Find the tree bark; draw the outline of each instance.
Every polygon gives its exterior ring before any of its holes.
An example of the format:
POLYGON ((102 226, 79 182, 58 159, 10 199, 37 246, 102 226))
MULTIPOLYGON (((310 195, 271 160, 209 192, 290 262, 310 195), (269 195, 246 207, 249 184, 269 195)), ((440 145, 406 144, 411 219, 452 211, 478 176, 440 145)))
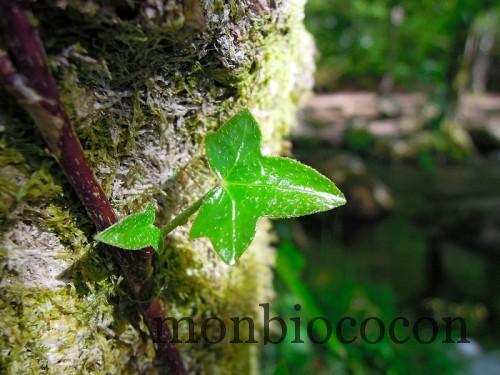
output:
MULTIPOLYGON (((260 122, 266 154, 277 154, 289 151, 284 137, 295 120, 296 105, 312 85, 313 45, 302 24, 304 1, 243 0, 229 3, 194 0, 122 2, 65 0, 27 3, 46 50, 64 109, 73 123, 91 165, 113 207, 120 216, 142 209, 151 200, 158 206, 158 224, 165 223, 207 191, 213 182, 204 157, 203 140, 206 133, 219 127, 235 112, 248 106, 260 122)), ((115 267, 109 250, 91 240, 96 231, 86 212, 28 116, 6 91, 0 91, 0 334, 0 372, 8 374, 25 373, 68 374, 167 373, 169 365, 156 356, 151 336, 135 306, 139 302, 124 287, 126 276, 115 267)), ((165 254, 154 258, 154 292, 170 317, 194 317, 198 336, 203 318, 219 316, 231 327, 230 317, 259 317, 259 303, 270 302, 274 252, 269 244, 273 237, 268 221, 263 221, 253 244, 235 267, 227 267, 215 254, 206 240, 188 240, 189 223, 168 236, 165 254)), ((190 374, 257 374, 259 344, 231 344, 229 335, 220 344, 210 345, 205 342, 176 344, 190 374)), ((186 338, 186 328, 181 322, 179 336, 186 338)), ((0 47, 5 49, 6 37, 0 37, 0 47)), ((217 338, 217 329, 209 333, 217 338)))

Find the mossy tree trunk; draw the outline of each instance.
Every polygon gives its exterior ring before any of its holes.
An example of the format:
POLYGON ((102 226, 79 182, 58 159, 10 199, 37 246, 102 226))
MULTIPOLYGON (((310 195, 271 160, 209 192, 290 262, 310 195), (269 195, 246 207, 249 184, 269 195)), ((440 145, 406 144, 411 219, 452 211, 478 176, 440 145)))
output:
MULTIPOLYGON (((46 49, 62 100, 97 176, 116 211, 122 215, 139 210, 152 200, 158 207, 160 225, 205 193, 212 184, 202 147, 203 138, 241 108, 248 107, 261 123, 266 154, 287 153, 286 134, 294 121, 297 104, 312 84, 313 45, 302 24, 304 0, 243 0, 237 1, 177 0, 129 2, 64 0, 30 2, 30 8, 46 49)), ((123 287, 125 276, 115 267, 109 251, 93 242, 94 226, 30 120, 6 91, 0 91, 0 328, 0 373, 91 374, 164 373, 167 366, 156 358, 153 343, 132 299, 123 287)), ((230 321, 230 317, 259 316, 259 303, 268 302, 272 296, 271 269, 273 263, 272 236, 268 221, 262 221, 255 242, 234 268, 223 265, 205 240, 189 241, 186 234, 189 226, 178 228, 169 236, 165 253, 155 259, 155 288, 170 317, 192 316, 196 321, 214 315, 230 321)), ((178 344, 186 366, 192 374, 246 374, 258 372, 258 344, 229 344, 230 336, 219 344, 178 344)))

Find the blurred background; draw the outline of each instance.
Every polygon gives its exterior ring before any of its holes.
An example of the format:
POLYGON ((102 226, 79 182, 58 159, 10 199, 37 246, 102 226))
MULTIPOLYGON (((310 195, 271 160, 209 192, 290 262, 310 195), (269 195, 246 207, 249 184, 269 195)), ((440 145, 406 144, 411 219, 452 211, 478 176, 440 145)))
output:
POLYGON ((376 346, 360 342, 342 346, 332 340, 328 345, 294 344, 266 345, 263 353, 265 373, 295 374, 500 374, 500 162, 500 0, 470 0, 308 0, 306 24, 316 40, 318 50, 315 94, 309 101, 293 137, 293 155, 332 178, 347 196, 348 206, 327 213, 276 223, 280 237, 275 283, 277 298, 273 303, 274 313, 284 317, 301 315, 303 337, 306 333, 308 319, 324 315, 334 323, 342 317, 351 316, 360 320, 376 315, 386 323, 401 315, 414 320, 426 315, 439 321, 443 316, 460 316, 466 320, 469 344, 420 344, 413 339, 402 345, 391 343, 388 337, 376 346), (303 306, 300 315, 292 308, 297 302, 303 306))

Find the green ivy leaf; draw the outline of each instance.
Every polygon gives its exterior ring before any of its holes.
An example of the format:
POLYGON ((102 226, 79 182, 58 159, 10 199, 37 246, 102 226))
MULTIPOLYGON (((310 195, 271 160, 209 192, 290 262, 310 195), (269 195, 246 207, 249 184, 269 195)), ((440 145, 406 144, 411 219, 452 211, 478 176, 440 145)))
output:
POLYGON ((150 203, 144 211, 129 215, 110 227, 99 233, 94 238, 95 240, 117 247, 128 250, 139 250, 150 246, 159 252, 162 248, 162 238, 161 231, 153 224, 155 219, 155 212, 154 208, 150 203))
POLYGON ((220 185, 207 194, 191 229, 191 238, 208 237, 219 255, 227 264, 234 264, 251 242, 256 232, 256 223, 260 217, 283 218, 297 217, 327 210, 343 205, 346 201, 341 191, 328 179, 313 169, 293 160, 280 157, 267 157, 261 154, 261 135, 257 122, 248 110, 244 110, 232 118, 229 122, 216 132, 209 134, 206 139, 206 152, 210 167, 218 177, 220 185))

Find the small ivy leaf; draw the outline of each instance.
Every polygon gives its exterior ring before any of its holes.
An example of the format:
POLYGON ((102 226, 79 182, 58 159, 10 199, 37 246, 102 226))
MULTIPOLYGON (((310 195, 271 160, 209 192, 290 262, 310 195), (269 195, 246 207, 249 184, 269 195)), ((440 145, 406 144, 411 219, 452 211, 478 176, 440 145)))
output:
POLYGON ((93 239, 122 249, 131 250, 139 250, 151 246, 157 251, 161 251, 163 242, 160 230, 153 224, 155 219, 155 211, 153 205, 149 204, 145 210, 141 212, 129 215, 110 227, 99 233, 93 239))
POLYGON ((343 194, 330 180, 311 168, 293 160, 281 157, 267 157, 261 154, 261 135, 257 122, 248 110, 244 110, 232 118, 229 122, 216 132, 209 134, 206 139, 206 151, 210 167, 219 178, 220 185, 208 193, 201 206, 191 230, 191 238, 209 237, 216 251, 227 264, 234 264, 250 244, 255 234, 257 221, 260 217, 283 218, 297 217, 327 210, 343 205, 346 201, 343 194))

